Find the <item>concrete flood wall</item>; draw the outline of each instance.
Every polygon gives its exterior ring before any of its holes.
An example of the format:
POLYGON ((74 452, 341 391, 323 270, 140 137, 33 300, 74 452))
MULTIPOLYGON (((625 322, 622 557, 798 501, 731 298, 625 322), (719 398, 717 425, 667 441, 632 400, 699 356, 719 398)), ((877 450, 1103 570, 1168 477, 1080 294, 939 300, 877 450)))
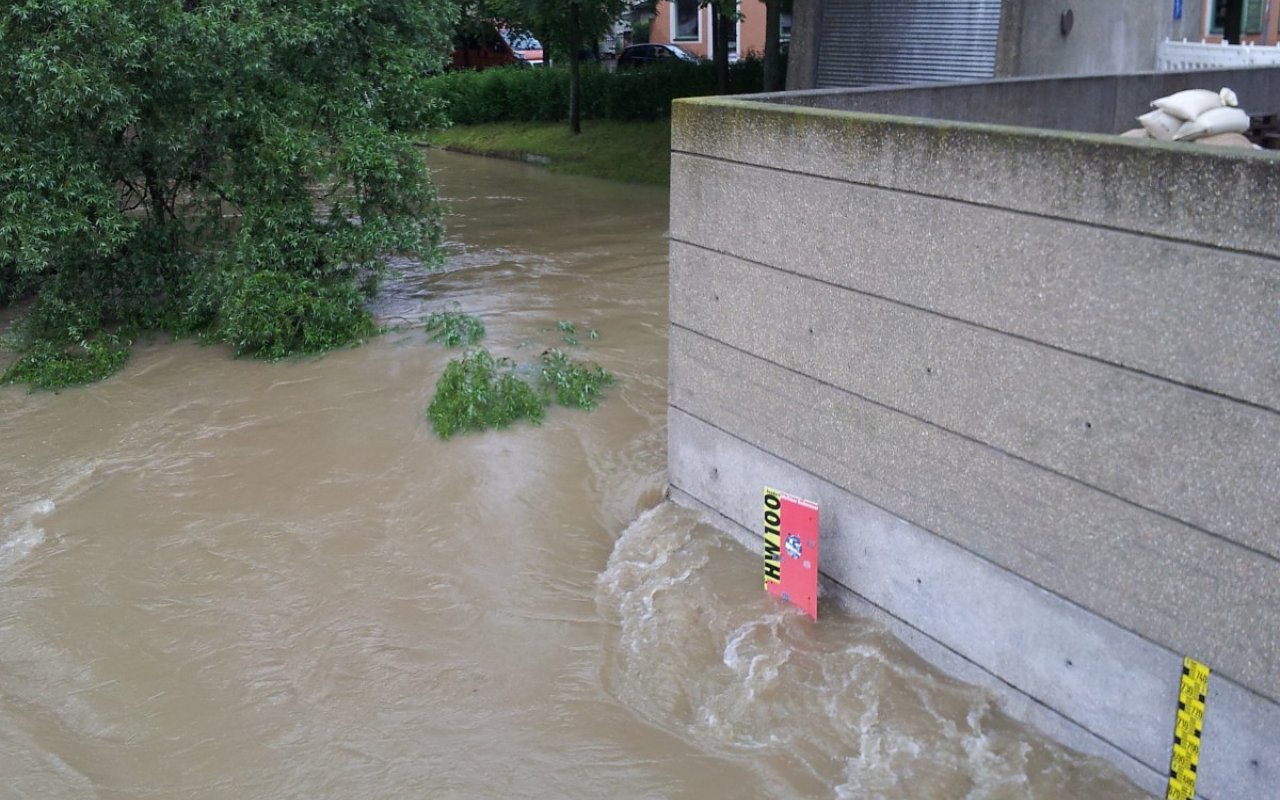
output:
POLYGON ((838 595, 881 619, 923 654, 997 693, 1006 709, 1085 751, 1104 755, 1161 797, 1167 780, 1183 655, 1212 667, 1199 773, 1199 794, 1213 800, 1280 796, 1280 154, 1127 140, 1110 136, 846 112, 732 99, 698 99, 675 104, 672 144, 669 472, 674 498, 719 512, 745 540, 760 535, 764 484, 820 502, 824 572, 838 595))
POLYGON ((852 90, 813 90, 759 96, 761 101, 838 110, 996 124, 1030 126, 1054 130, 1111 134, 1138 127, 1136 116, 1149 110, 1149 101, 1187 88, 1232 88, 1241 99, 1241 107, 1253 115, 1280 114, 1280 69, 1214 69, 1194 72, 1150 72, 1134 74, 1051 78, 1018 78, 913 86, 883 86, 852 90))

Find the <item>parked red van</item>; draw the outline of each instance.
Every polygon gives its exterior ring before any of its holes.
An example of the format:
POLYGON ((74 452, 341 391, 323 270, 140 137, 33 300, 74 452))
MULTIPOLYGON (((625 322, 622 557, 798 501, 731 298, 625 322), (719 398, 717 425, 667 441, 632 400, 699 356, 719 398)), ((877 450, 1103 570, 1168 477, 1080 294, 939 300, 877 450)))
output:
POLYGON ((467 69, 480 69, 523 63, 521 59, 494 26, 485 23, 475 30, 460 32, 455 41, 455 48, 448 68, 452 70, 467 69))

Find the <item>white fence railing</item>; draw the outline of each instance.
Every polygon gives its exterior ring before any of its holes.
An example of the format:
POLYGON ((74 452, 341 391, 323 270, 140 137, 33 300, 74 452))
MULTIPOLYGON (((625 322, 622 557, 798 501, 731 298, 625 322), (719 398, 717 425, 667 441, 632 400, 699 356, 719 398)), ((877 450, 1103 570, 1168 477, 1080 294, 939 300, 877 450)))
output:
POLYGON ((1239 45, 1220 43, 1190 42, 1185 40, 1178 42, 1166 40, 1158 45, 1157 68, 1163 71, 1171 71, 1280 65, 1280 44, 1269 46, 1246 44, 1239 45))

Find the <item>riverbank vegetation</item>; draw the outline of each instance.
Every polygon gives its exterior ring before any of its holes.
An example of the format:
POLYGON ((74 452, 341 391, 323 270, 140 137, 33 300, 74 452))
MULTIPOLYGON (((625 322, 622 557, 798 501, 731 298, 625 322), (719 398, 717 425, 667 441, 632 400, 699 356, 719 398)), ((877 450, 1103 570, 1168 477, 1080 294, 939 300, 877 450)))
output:
MULTIPOLYGON (((634 12, 646 7, 651 17, 659 0, 468 0, 463 3, 463 20, 460 31, 498 24, 511 31, 530 32, 540 39, 545 57, 567 68, 559 70, 556 102, 564 104, 564 113, 555 113, 550 117, 523 117, 519 120, 566 121, 572 134, 580 133, 582 120, 594 114, 591 106, 610 105, 607 89, 630 82, 644 84, 639 76, 652 70, 657 64, 639 72, 622 71, 617 82, 600 76, 610 74, 599 67, 600 40, 629 7, 634 12)), ((709 89, 675 95, 688 96, 699 93, 723 94, 781 90, 785 81, 786 57, 782 42, 781 14, 792 11, 792 0, 765 0, 763 53, 746 66, 757 73, 749 85, 742 80, 743 64, 730 64, 732 32, 742 18, 739 0, 699 0, 699 17, 703 7, 709 9, 712 59, 686 75, 702 72, 709 80, 709 89)), ((646 93, 631 87, 618 95, 628 107, 634 98, 645 98, 646 93)), ((648 25, 634 30, 636 44, 648 41, 648 25)), ((463 123, 500 120, 457 120, 463 123)), ((536 104, 546 106, 545 97, 536 104)), ((670 77, 656 84, 670 83, 670 77)), ((539 82, 539 88, 552 82, 539 82)), ((689 66, 672 63, 669 67, 689 66)), ((658 107, 669 107, 669 100, 658 107)))
MULTIPOLYGON (((534 161, 555 171, 658 186, 669 186, 670 158, 670 111, 672 101, 682 97, 707 96, 716 92, 717 76, 711 63, 677 63, 612 73, 599 67, 583 71, 583 116, 587 122, 576 136, 562 124, 567 111, 568 80, 564 70, 551 68, 507 68, 447 73, 430 81, 430 91, 450 117, 453 127, 431 132, 425 139, 429 144, 461 152, 534 161)), ((764 73, 762 61, 750 57, 731 66, 730 82, 733 92, 760 92, 764 73)))
POLYGON ((494 123, 454 127, 432 133, 428 139, 431 145, 461 152, 537 162, 554 171, 657 186, 669 186, 670 158, 670 124, 667 118, 648 122, 595 121, 583 127, 581 135, 573 136, 561 122, 526 122, 494 123))
POLYGON ((51 389, 99 379, 121 367, 137 334, 153 329, 228 343, 239 353, 269 358, 338 347, 374 330, 364 299, 376 288, 384 254, 393 251, 434 259, 440 239, 440 212, 416 142, 420 132, 444 120, 426 85, 449 51, 456 10, 450 0, 358 0, 333 15, 330 3, 247 0, 233 4, 20 0, 0 11, 6 46, 0 49, 0 107, 0 304, 24 300, 30 307, 5 339, 18 355, 0 379, 51 389))
MULTIPOLYGON (((563 122, 568 114, 569 78, 566 70, 558 68, 505 67, 478 71, 459 70, 430 79, 427 91, 441 104, 453 124, 466 125, 500 122, 563 122)), ((708 96, 718 93, 715 68, 710 62, 690 63, 676 61, 642 68, 611 71, 599 66, 582 70, 582 120, 653 120, 669 117, 672 100, 684 97, 708 96)), ((729 67, 729 90, 736 94, 761 92, 763 85, 763 62, 755 58, 745 58, 729 67)))

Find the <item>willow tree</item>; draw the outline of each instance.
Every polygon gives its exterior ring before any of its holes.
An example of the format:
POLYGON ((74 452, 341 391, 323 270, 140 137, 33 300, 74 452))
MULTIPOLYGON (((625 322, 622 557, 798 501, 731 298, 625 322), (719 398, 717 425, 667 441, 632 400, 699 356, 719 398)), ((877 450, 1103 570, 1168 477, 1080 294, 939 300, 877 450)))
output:
POLYGON ((120 366, 136 330, 201 331, 244 352, 270 357, 330 348, 367 334, 372 326, 363 302, 389 250, 432 256, 439 243, 439 209, 411 133, 438 120, 423 79, 443 66, 457 16, 452 0, 15 0, 0 9, 0 174, 0 301, 31 300, 17 337, 20 357, 6 379, 54 385, 93 380, 120 366))

